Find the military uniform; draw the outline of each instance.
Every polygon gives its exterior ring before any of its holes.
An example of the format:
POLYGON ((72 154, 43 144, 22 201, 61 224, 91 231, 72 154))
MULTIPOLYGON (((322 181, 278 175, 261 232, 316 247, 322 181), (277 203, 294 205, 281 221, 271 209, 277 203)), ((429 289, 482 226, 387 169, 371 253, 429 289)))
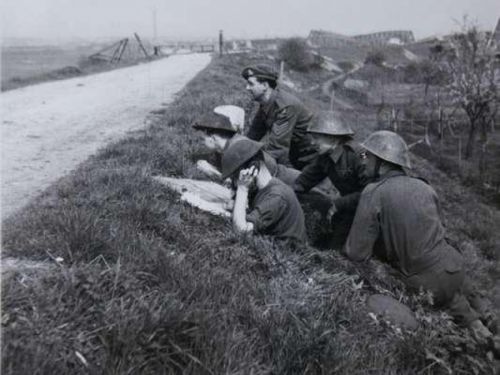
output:
MULTIPOLYGON (((340 145, 330 152, 319 155, 305 168, 295 181, 294 189, 297 194, 302 195, 318 184, 327 177, 339 192, 340 196, 334 199, 333 202, 337 208, 337 212, 334 216, 332 222, 331 246, 335 246, 342 245, 345 241, 352 223, 361 192, 368 182, 363 173, 363 167, 358 155, 361 147, 355 142, 351 140, 340 145)), ((322 211, 325 215, 330 207, 323 207, 322 211)))
POLYGON ((254 224, 254 231, 259 234, 271 235, 281 239, 290 239, 302 243, 306 243, 306 236, 305 221, 302 209, 292 189, 279 180, 274 178, 264 188, 260 189, 250 203, 251 212, 247 216, 247 221, 254 224))
POLYGON ((421 287, 434 293, 436 305, 447 306, 454 317, 463 322, 468 323, 478 318, 477 312, 472 309, 463 292, 464 282, 463 258, 459 252, 445 241, 445 232, 441 221, 439 203, 434 189, 422 180, 408 176, 401 170, 393 170, 382 176, 379 181, 368 185, 362 193, 353 223, 345 247, 346 255, 351 259, 359 261, 368 259, 374 252, 401 272, 403 280, 409 287, 417 289, 421 287))
POLYGON ((266 166, 270 172, 272 176, 283 182, 288 186, 293 187, 296 179, 301 173, 299 170, 277 163, 275 159, 267 152, 263 152, 264 158, 264 162, 266 166))
POLYGON ((279 164, 290 164, 297 169, 302 169, 316 154, 316 148, 313 146, 311 136, 307 133, 307 129, 313 118, 313 115, 296 97, 289 93, 276 89, 272 93, 270 100, 266 103, 260 105, 259 109, 250 126, 247 135, 250 139, 259 141, 267 136, 264 150, 273 156, 279 164))
MULTIPOLYGON (((268 152, 263 152, 264 160, 265 164, 272 176, 280 180, 289 186, 293 186, 296 179, 300 174, 300 171, 277 163, 275 159, 268 152)), ((235 135, 226 145, 224 152, 229 147, 231 143, 242 139, 246 137, 239 135, 235 135)), ((221 167, 221 157, 219 153, 219 155, 216 166, 219 170, 221 167)))

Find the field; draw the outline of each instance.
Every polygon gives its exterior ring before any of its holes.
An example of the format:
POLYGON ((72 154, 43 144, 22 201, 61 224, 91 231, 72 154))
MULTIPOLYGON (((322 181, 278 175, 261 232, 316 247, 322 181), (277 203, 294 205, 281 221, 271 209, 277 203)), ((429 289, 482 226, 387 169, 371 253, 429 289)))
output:
MULTIPOLYGON (((33 84, 52 80, 61 79, 113 69, 117 67, 130 65, 137 62, 138 47, 133 39, 124 54, 124 60, 119 64, 112 65, 91 63, 87 57, 110 45, 117 41, 105 42, 95 42, 54 45, 34 45, 2 46, 1 55, 1 91, 8 90, 33 84)), ((152 48, 146 43, 147 47, 152 48)))
POLYGON ((54 70, 62 68, 66 66, 76 66, 81 57, 89 53, 89 49, 85 48, 70 48, 46 46, 33 47, 2 47, 2 72, 1 70, 2 83, 15 78, 25 78, 50 72, 54 70))
MULTIPOLYGON (((336 249, 320 250, 309 246, 292 250, 266 238, 241 238, 234 233, 228 221, 205 214, 179 201, 175 193, 152 181, 153 174, 200 178, 193 164, 205 149, 190 127, 198 116, 221 104, 234 104, 253 110, 239 73, 244 66, 267 58, 244 55, 233 55, 214 59, 211 64, 186 86, 172 105, 149 128, 105 148, 70 175, 60 180, 28 207, 3 225, 3 257, 15 257, 26 261, 5 271, 2 286, 2 369, 4 374, 78 374, 95 373, 118 374, 401 374, 494 373, 495 363, 467 332, 458 328, 447 315, 433 309, 427 295, 409 295, 384 265, 375 260, 363 264, 351 264, 336 249), (402 331, 368 315, 364 300, 374 292, 392 295, 415 310, 421 327, 414 332, 402 331)), ((467 260, 467 270, 497 311, 500 307, 498 234, 499 211, 483 203, 481 197, 418 156, 414 156, 415 171, 433 183, 442 200, 444 217, 450 238, 460 247, 467 260)), ((307 82, 316 85, 326 78, 322 73, 299 74, 291 71, 289 78, 303 89, 299 93, 314 109, 328 109, 331 102, 317 89, 307 91, 307 82)), ((361 139, 376 127, 375 109, 351 102, 354 110, 345 110, 361 139)), ((319 223, 310 219, 310 234, 313 240, 319 223)))

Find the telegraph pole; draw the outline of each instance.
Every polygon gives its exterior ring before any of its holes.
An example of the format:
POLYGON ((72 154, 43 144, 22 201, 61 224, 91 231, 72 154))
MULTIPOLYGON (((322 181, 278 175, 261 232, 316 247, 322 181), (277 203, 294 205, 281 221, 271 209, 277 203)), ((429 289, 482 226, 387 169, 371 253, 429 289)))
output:
POLYGON ((223 54, 223 43, 224 45, 223 36, 223 30, 220 30, 219 33, 219 53, 221 57, 223 54))

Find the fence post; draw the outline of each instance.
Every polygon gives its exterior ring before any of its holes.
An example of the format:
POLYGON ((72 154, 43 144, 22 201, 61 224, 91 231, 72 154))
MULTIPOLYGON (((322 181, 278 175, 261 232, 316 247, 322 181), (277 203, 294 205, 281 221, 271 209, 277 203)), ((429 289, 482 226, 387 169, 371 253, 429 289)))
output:
POLYGON ((222 56, 223 54, 223 43, 224 45, 223 38, 223 30, 219 30, 219 56, 222 56))
POLYGON ((460 177, 462 175, 461 170, 461 153, 462 143, 461 136, 459 136, 458 149, 458 163, 459 173, 460 177))
POLYGON ((391 116, 392 120, 392 125, 394 132, 396 132, 398 131, 397 114, 394 106, 392 106, 391 116))
POLYGON ((439 159, 441 162, 443 146, 444 136, 443 116, 443 110, 440 104, 439 109, 438 125, 439 143, 439 159))

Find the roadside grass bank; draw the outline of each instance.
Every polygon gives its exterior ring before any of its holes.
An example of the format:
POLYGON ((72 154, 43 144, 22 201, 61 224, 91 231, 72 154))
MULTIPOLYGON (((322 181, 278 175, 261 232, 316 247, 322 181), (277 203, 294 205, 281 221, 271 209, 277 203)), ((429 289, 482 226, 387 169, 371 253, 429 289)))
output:
MULTIPOLYGON (((233 104, 253 109, 239 74, 243 66, 261 60, 244 54, 217 58, 179 93, 177 98, 151 126, 107 147, 49 189, 27 208, 3 223, 3 256, 50 263, 48 269, 11 270, 2 280, 2 369, 5 374, 81 374, 94 373, 117 374, 323 374, 330 373, 351 374, 374 373, 395 374, 472 373, 493 373, 492 364, 466 331, 458 329, 447 316, 431 309, 426 295, 409 296, 381 263, 353 264, 333 250, 321 251, 313 248, 289 249, 264 237, 242 238, 233 233, 229 222, 202 212, 179 201, 178 196, 149 177, 157 174, 200 178, 193 163, 204 151, 201 141, 192 131, 191 125, 197 117, 221 104, 233 104), (365 306, 366 297, 376 292, 389 294, 406 303, 416 312, 421 327, 415 332, 403 332, 368 316, 365 306)), ((455 203, 474 198, 465 190, 448 199, 448 187, 454 183, 420 160, 417 169, 427 172, 432 182, 448 183, 439 189, 448 223, 459 240, 473 242, 473 234, 461 232, 471 221, 462 216, 473 203, 456 211, 455 203)), ((473 244, 465 250, 480 272, 492 265, 473 244)), ((320 109, 329 108, 329 102, 319 100, 314 104, 320 109)), ((490 280, 483 273, 474 276, 479 281, 490 280)), ((484 207, 480 206, 473 210, 480 216, 484 207)))

